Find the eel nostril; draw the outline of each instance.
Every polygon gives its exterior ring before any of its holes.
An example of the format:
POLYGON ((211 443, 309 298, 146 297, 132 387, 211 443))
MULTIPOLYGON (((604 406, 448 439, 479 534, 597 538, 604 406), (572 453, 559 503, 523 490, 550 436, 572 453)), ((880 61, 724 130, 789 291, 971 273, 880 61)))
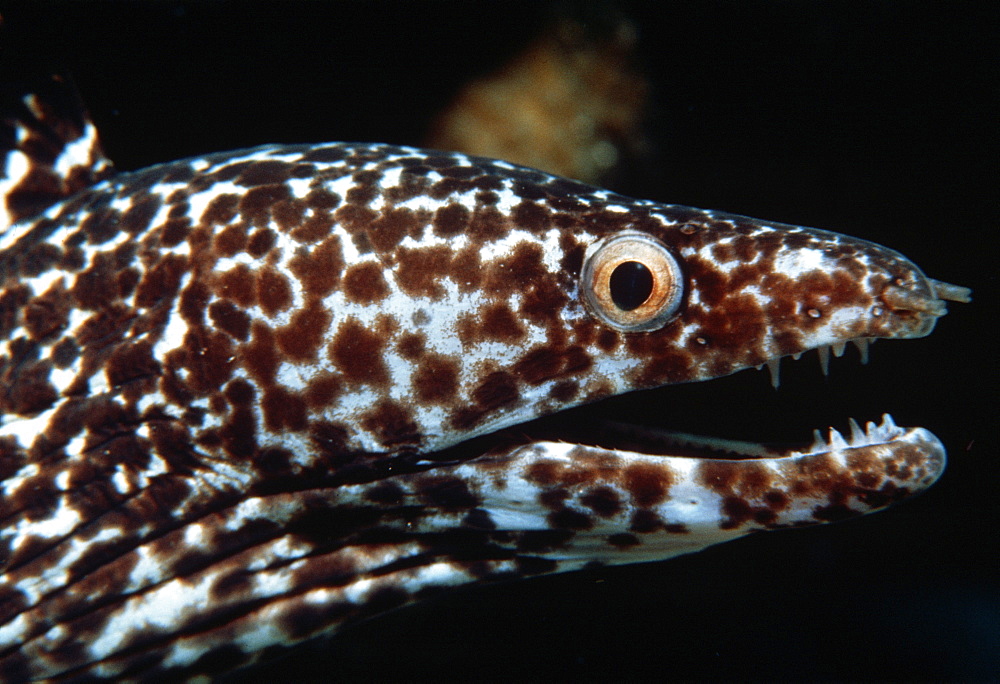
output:
POLYGON ((963 303, 970 303, 972 292, 970 288, 959 286, 929 278, 927 280, 935 294, 939 299, 963 303))

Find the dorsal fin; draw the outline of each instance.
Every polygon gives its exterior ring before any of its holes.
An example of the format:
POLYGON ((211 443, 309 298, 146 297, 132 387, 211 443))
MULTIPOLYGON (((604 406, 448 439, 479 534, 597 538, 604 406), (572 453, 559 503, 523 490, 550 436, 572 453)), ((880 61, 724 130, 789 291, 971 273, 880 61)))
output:
POLYGON ((52 75, 29 90, 9 81, 4 83, 0 115, 0 230, 16 222, 39 214, 53 204, 113 174, 112 165, 102 152, 95 127, 89 117, 75 88, 67 77, 52 75))

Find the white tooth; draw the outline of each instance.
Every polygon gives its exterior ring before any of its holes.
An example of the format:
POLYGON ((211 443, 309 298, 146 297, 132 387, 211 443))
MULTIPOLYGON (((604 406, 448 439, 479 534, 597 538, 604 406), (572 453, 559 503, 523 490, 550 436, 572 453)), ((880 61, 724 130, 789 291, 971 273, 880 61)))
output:
POLYGON ((867 421, 865 427, 866 435, 870 441, 874 439, 874 437, 877 433, 878 427, 876 423, 872 421, 867 421))
POLYGON ((823 376, 828 376, 829 370, 830 348, 826 346, 817 348, 821 368, 823 376))
POLYGON ((848 420, 851 434, 850 438, 851 446, 861 446, 866 444, 865 434, 856 421, 852 418, 848 420))
POLYGON ((859 351, 861 363, 866 365, 868 362, 868 356, 869 338, 857 338, 852 341, 859 351))
POLYGON ((780 383, 780 357, 767 360, 766 364, 771 376, 771 383, 774 388, 778 388, 780 383))
POLYGON ((801 358, 802 354, 802 352, 799 352, 792 355, 793 360, 797 361, 798 360, 801 358))
POLYGON ((898 426, 895 423, 892 417, 887 413, 882 415, 883 420, 880 428, 887 431, 894 431, 898 430, 898 426))
POLYGON ((846 449, 850 447, 839 431, 831 427, 829 431, 829 446, 834 449, 846 449))
POLYGON ((827 444, 822 435, 820 429, 814 429, 813 434, 814 439, 813 443, 810 447, 808 453, 822 453, 827 451, 827 444))
POLYGON ((840 358, 843 354, 845 350, 846 344, 845 342, 839 342, 831 345, 832 350, 835 357, 840 358))
POLYGON ((754 366, 755 370, 762 370, 764 366, 764 364, 759 364, 759 365, 754 366))

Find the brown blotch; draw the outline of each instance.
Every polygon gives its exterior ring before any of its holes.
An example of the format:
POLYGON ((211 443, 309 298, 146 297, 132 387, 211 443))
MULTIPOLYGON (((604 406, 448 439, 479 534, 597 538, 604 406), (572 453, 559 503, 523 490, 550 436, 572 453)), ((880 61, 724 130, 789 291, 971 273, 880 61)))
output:
POLYGON ((706 460, 697 465, 696 481, 717 493, 724 495, 735 492, 740 479, 739 463, 719 460, 706 460))
POLYGON ((264 160, 254 162, 244 168, 234 182, 235 184, 248 187, 282 183, 289 178, 292 167, 290 163, 278 160, 264 160))
POLYGON ((475 199, 478 205, 494 205, 499 203, 499 196, 495 191, 489 190, 481 190, 475 193, 475 199))
POLYGON ((424 403, 442 404, 451 401, 455 396, 458 389, 459 365, 454 359, 438 354, 429 354, 422 361, 413 376, 413 386, 418 400, 424 403))
POLYGON ((735 496, 724 497, 722 511, 726 518, 720 525, 720 529, 733 529, 751 521, 767 526, 773 524, 777 517, 775 512, 765 507, 756 507, 751 505, 743 498, 735 496))
POLYGON ((207 205, 200 218, 200 222, 210 225, 215 224, 225 225, 229 223, 235 218, 240 198, 239 195, 231 193, 215 196, 207 205))
POLYGON ((481 262, 478 249, 472 246, 467 246, 454 255, 449 275, 456 284, 459 291, 465 293, 471 292, 480 286, 482 279, 482 273, 481 262))
POLYGON ((567 380, 556 383, 549 392, 548 396, 552 399, 563 404, 569 403, 575 399, 579 391, 579 384, 575 381, 567 380))
POLYGON ((175 296, 179 287, 182 274, 187 270, 188 266, 186 257, 178 255, 168 254, 163 256, 160 262, 147 271, 137 288, 136 295, 136 304, 140 307, 152 307, 158 302, 171 299, 175 296))
POLYGON ((582 462, 576 461, 570 463, 554 460, 541 460, 528 467, 525 474, 525 479, 548 488, 559 487, 571 487, 593 481, 596 475, 593 469, 587 467, 582 462))
POLYGON ((367 305, 381 301, 389 295, 389 287, 384 278, 382 264, 375 262, 365 262, 349 267, 344 274, 343 285, 345 296, 349 301, 367 305))
POLYGON ((609 536, 607 539, 608 543, 613 546, 620 549, 627 549, 639 545, 639 539, 634 535, 627 533, 618 533, 609 536))
POLYGON ((470 213, 468 209, 461 204, 453 203, 440 208, 435 212, 433 222, 434 232, 438 237, 450 238, 465 232, 467 228, 470 218, 470 213))
POLYGON ((788 507, 791 501, 787 494, 779 490, 770 490, 764 494, 763 499, 766 505, 771 509, 777 511, 783 510, 788 507))
POLYGON ((570 299, 566 295, 553 280, 551 278, 537 281, 523 293, 523 299, 519 312, 530 321, 540 326, 551 325, 553 321, 560 319, 559 313, 570 299))
POLYGON ((417 238, 424 223, 413 210, 406 208, 392 208, 382 212, 372 224, 369 235, 372 245, 379 251, 385 253, 391 252, 400 242, 406 236, 417 238))
POLYGON ((276 245, 277 236, 275 232, 267 227, 256 231, 250 236, 246 250, 252 257, 259 259, 268 253, 276 245))
POLYGON ((184 349, 187 358, 184 364, 189 371, 188 387, 200 395, 214 391, 230 378, 233 368, 233 344, 230 338, 222 332, 201 330, 199 331, 189 331, 184 340, 184 349))
POLYGON ((513 208, 512 217, 516 226, 536 234, 540 234, 550 227, 550 213, 548 209, 534 202, 528 201, 523 201, 513 208))
POLYGON ((402 248, 398 250, 398 259, 399 265, 395 272, 396 281, 404 292, 412 296, 424 296, 438 299, 445 293, 440 281, 448 275, 453 251, 448 245, 439 245, 420 249, 412 249, 402 248))
POLYGON ((484 409, 491 410, 516 402, 520 396, 515 378, 509 373, 502 371, 498 371, 488 375, 472 392, 472 399, 484 409))
POLYGON ((426 475, 417 480, 415 488, 417 496, 424 505, 446 511, 466 510, 474 508, 481 503, 478 497, 470 490, 469 485, 464 479, 455 476, 437 475, 426 475))
POLYGON ((309 243, 318 241, 329 237, 333 226, 335 222, 333 215, 326 211, 318 210, 314 214, 308 217, 297 226, 293 228, 289 234, 295 241, 309 243))
POLYGON ((23 415, 29 415, 48 409, 58 397, 55 387, 48 381, 53 366, 47 360, 17 368, 12 377, 8 375, 0 388, 0 408, 2 412, 23 415))
POLYGON ((289 263, 289 269, 299 281, 306 294, 320 297, 324 297, 334 291, 340 282, 341 274, 344 267, 344 262, 339 238, 331 237, 308 252, 303 248, 298 249, 289 263))
POLYGON ((178 310, 182 318, 191 326, 199 326, 204 324, 204 316, 208 307, 209 293, 206 286, 200 280, 191 280, 181 293, 178 310))
POLYGON ((404 501, 406 493, 398 484, 390 482, 382 482, 376 484, 366 491, 364 495, 365 500, 384 505, 398 505, 404 501))
POLYGON ((81 273, 77 274, 70 291, 77 305, 81 308, 91 310, 101 310, 109 301, 113 301, 118 290, 116 286, 115 278, 118 268, 116 261, 111 253, 103 252, 95 255, 89 267, 81 273))
POLYGON ((519 342, 526 336, 524 327, 505 302, 497 302, 486 307, 482 312, 480 329, 484 339, 493 340, 514 344, 519 342))
POLYGON ((378 190, 377 186, 378 178, 364 178, 365 171, 354 175, 354 181, 361 183, 352 187, 346 192, 345 199, 348 204, 361 205, 369 205, 378 194, 378 190))
POLYGON ((340 196, 322 188, 313 188, 306 196, 304 201, 311 207, 316 210, 323 210, 328 211, 336 208, 340 204, 341 200, 340 196))
POLYGON ((594 524, 593 519, 588 515, 582 512, 567 508, 551 513, 547 516, 547 520, 550 526, 555 529, 584 530, 592 528, 594 524))
POLYGON ((485 288, 490 293, 502 296, 506 296, 515 291, 524 291, 541 282, 548 272, 543 262, 543 251, 541 245, 533 242, 522 241, 513 247, 512 254, 501 257, 487 265, 485 288))
POLYGON ((354 383, 360 383, 383 387, 387 385, 389 380, 389 373, 384 361, 384 349, 386 341, 352 317, 341 323, 329 348, 330 358, 348 381, 354 383))
POLYGON ((230 225, 217 232, 214 239, 214 250, 219 257, 231 257, 244 250, 247 240, 247 228, 246 224, 240 223, 234 225, 230 225))
POLYGON ((337 144, 326 147, 313 147, 307 150, 301 157, 301 162, 325 162, 332 163, 341 161, 347 158, 350 153, 350 148, 337 144))
POLYGON ((277 202, 272 208, 272 214, 276 223, 281 231, 286 233, 301 225, 304 217, 307 206, 304 202, 297 200, 277 202))
POLYGON ((15 327, 21 324, 22 309, 30 299, 33 293, 29 287, 20 283, 14 282, 3 289, 0 299, 0 334, 4 338, 8 338, 15 327))
POLYGON ((497 240, 507 234, 508 230, 507 217, 494 207, 488 206, 475 209, 468 225, 467 233, 469 237, 479 242, 485 242, 497 240))
POLYGON ((160 374, 160 363, 153 357, 152 343, 146 340, 117 346, 107 362, 106 370, 108 382, 112 387, 117 388, 131 382, 145 378, 154 378, 160 374))
POLYGON ((250 224, 261 227, 266 226, 270 218, 270 207, 279 201, 287 201, 292 199, 290 191, 285 185, 276 184, 253 187, 244 194, 239 203, 239 210, 241 214, 250 224))
POLYGON ((384 447, 389 448, 404 445, 419 445, 422 440, 411 411, 397 402, 390 400, 384 400, 376 404, 375 408, 361 416, 360 423, 363 428, 376 436, 384 447))
POLYGON ((323 374, 311 378, 304 393, 304 398, 308 406, 312 408, 320 408, 331 405, 342 393, 342 381, 338 376, 331 374, 323 374))
POLYGON ((128 210, 122 215, 118 229, 133 235, 139 235, 148 229, 153 219, 161 207, 162 202, 159 195, 148 195, 138 200, 134 200, 128 210))
POLYGON ((56 368, 64 369, 70 367, 80 355, 80 348, 74 339, 66 337, 59 341, 53 348, 50 357, 53 364, 56 368))
POLYGON ((31 300, 24 308, 24 324, 30 337, 34 340, 40 340, 64 328, 68 323, 68 316, 71 303, 60 280, 52 285, 44 294, 31 300))
POLYGON ((219 431, 223 446, 227 453, 239 459, 249 459, 254 453, 256 449, 256 435, 257 427, 253 407, 256 400, 256 392, 253 386, 245 380, 238 379, 230 382, 224 390, 224 395, 232 408, 226 422, 219 431))
POLYGON ((291 360, 302 361, 313 361, 325 337, 332 318, 331 314, 322 303, 315 301, 302 308, 295 311, 287 325, 279 328, 276 334, 276 338, 279 349, 287 355, 291 360))
POLYGON ((293 299, 291 286, 286 276, 275 269, 269 268, 264 268, 259 271, 257 278, 257 298, 265 315, 272 317, 290 307, 293 299))
POLYGON ((378 216, 376 212, 366 207, 352 204, 348 204, 341 207, 335 211, 334 216, 335 220, 341 224, 349 233, 355 234, 367 231, 378 216))
POLYGON ((178 245, 188 238, 191 230, 191 220, 186 217, 169 219, 163 223, 160 235, 160 243, 162 247, 170 248, 178 245))
POLYGON ((615 351, 621 342, 621 334, 609 328, 603 328, 597 335, 597 345, 600 350, 606 353, 610 353, 615 351))
POLYGON ((237 340, 245 341, 249 335, 251 319, 243 310, 238 308, 228 301, 216 301, 209 306, 209 316, 213 324, 237 340))
POLYGON ((598 486, 587 491, 581 498, 581 503, 591 509, 598 515, 604 518, 609 518, 619 513, 622 509, 622 504, 616 492, 611 487, 605 486, 598 486))
POLYGON ((639 510, 634 512, 631 519, 629 529, 634 532, 646 534, 658 531, 664 527, 663 521, 660 518, 654 511, 646 509, 647 510, 639 510))
POLYGON ((251 342, 242 346, 242 356, 244 365, 249 373, 263 384, 268 384, 273 382, 280 360, 277 350, 273 330, 268 326, 259 322, 252 322, 251 327, 251 342))
POLYGON ((307 411, 305 403, 301 398, 283 389, 279 386, 273 386, 265 392, 262 404, 265 423, 270 432, 279 433, 287 430, 298 431, 304 430, 307 425, 307 411))
POLYGON ((631 495, 636 505, 643 508, 649 508, 662 502, 666 497, 672 482, 671 472, 662 467, 644 463, 636 463, 627 467, 623 475, 623 486, 631 495))
POLYGON ((23 252, 19 261, 19 270, 22 276, 29 277, 35 277, 56 267, 63 255, 63 251, 59 246, 48 243, 39 243, 28 248, 23 252))
POLYGON ((249 307, 256 304, 256 292, 254 275, 246 264, 238 264, 229 270, 220 274, 217 279, 216 291, 219 296, 230 300, 243 307, 249 307))
POLYGON ((396 347, 400 354, 408 360, 414 361, 420 359, 424 353, 426 345, 426 336, 422 333, 402 333, 396 347))

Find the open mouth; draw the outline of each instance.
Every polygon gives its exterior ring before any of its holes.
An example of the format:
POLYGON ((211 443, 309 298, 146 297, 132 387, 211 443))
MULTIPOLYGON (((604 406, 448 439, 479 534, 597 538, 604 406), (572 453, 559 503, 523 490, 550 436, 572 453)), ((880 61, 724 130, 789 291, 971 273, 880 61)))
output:
MULTIPOLYGON (((724 460, 776 459, 891 443, 909 433, 907 428, 898 427, 884 405, 865 415, 856 415, 860 396, 894 403, 893 390, 882 373, 869 373, 870 348, 879 338, 863 337, 821 346, 785 357, 776 357, 755 368, 767 372, 772 391, 762 381, 761 374, 742 372, 714 380, 634 392, 551 414, 463 442, 433 455, 433 462, 458 462, 536 442, 563 442, 622 452, 724 460), (746 439, 722 435, 747 435, 746 439)), ((913 307, 934 318, 946 314, 945 301, 970 302, 970 290, 927 278, 938 299, 892 302, 896 305, 913 307)))

